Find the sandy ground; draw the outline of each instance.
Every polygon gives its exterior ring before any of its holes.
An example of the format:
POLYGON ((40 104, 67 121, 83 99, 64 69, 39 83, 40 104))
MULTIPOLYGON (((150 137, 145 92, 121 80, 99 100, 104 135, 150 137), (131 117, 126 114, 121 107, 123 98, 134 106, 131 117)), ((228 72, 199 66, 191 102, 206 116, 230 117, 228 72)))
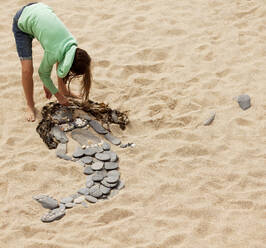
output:
MULTIPOLYGON (((47 211, 31 198, 38 194, 49 194, 59 199, 73 193, 84 184, 85 177, 77 164, 56 159, 54 151, 48 150, 35 131, 40 115, 35 123, 26 123, 23 113, 25 104, 20 78, 20 66, 11 29, 12 17, 21 6, 31 1, 7 0, 1 2, 0 29, 0 50, 1 54, 0 85, 1 96, 0 119, 0 248, 54 248, 101 247, 163 248, 174 247, 191 248, 198 247, 263 248, 266 242, 266 112, 265 94, 266 90, 266 9, 264 0, 244 0, 152 0, 143 1, 117 0, 44 0, 43 2, 51 6, 77 39, 81 48, 87 49, 93 60, 93 83, 91 99, 108 103, 113 108, 129 111, 130 124, 125 132, 113 127, 113 132, 125 142, 134 142, 137 146, 133 149, 112 148, 120 155, 120 171, 126 186, 115 198, 84 208, 80 206, 68 211, 65 217, 59 221, 49 224, 41 223, 40 218, 47 211), (244 112, 233 98, 241 94, 250 94, 252 107, 244 112), (213 110, 217 115, 211 126, 201 125, 213 110)), ((37 73, 43 52, 38 42, 34 40, 35 90, 36 107, 39 111, 47 101, 44 96, 42 85, 37 73)), ((72 87, 78 91, 77 83, 72 87)))

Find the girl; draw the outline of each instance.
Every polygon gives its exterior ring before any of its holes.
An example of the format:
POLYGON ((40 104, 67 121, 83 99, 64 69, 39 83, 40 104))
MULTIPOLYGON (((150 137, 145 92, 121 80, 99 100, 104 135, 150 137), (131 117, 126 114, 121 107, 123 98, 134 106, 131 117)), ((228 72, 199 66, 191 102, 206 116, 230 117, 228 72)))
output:
POLYGON ((13 19, 13 31, 16 43, 17 51, 21 62, 22 70, 22 83, 27 103, 27 121, 35 121, 36 116, 33 95, 33 82, 32 41, 34 37, 40 42, 44 50, 44 55, 38 71, 40 77, 44 85, 43 87, 47 98, 50 99, 53 94, 61 105, 68 105, 67 96, 76 97, 70 92, 69 87, 71 80, 76 77, 83 75, 81 83, 81 94, 83 101, 88 101, 91 84, 91 59, 87 52, 77 47, 77 43, 75 39, 56 15, 50 7, 42 3, 30 3, 17 12, 13 19), (58 89, 56 88, 51 79, 51 73, 54 63, 57 67, 58 89), (65 86, 68 81, 68 88, 65 86))

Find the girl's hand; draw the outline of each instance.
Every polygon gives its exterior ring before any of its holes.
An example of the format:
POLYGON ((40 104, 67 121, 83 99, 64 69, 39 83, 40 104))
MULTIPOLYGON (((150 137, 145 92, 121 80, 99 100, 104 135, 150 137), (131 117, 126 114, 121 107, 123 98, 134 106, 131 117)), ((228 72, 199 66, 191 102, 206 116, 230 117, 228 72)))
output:
POLYGON ((49 91, 44 85, 43 88, 45 92, 46 98, 49 99, 53 96, 52 95, 50 91, 49 91))
POLYGON ((58 92, 55 94, 55 96, 60 104, 66 106, 70 105, 69 104, 68 99, 58 92))

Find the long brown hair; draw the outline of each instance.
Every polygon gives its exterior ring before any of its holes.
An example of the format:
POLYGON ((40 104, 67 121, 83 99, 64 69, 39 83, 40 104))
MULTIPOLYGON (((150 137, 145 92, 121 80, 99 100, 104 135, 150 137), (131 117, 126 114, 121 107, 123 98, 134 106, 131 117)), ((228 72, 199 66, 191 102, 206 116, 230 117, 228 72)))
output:
POLYGON ((72 66, 71 67, 69 72, 63 80, 65 84, 68 83, 68 89, 70 89, 70 84, 72 80, 72 79, 80 77, 83 75, 81 82, 81 94, 83 102, 87 102, 89 99, 89 95, 92 81, 91 68, 91 59, 87 52, 83 49, 77 48, 76 51, 72 66))

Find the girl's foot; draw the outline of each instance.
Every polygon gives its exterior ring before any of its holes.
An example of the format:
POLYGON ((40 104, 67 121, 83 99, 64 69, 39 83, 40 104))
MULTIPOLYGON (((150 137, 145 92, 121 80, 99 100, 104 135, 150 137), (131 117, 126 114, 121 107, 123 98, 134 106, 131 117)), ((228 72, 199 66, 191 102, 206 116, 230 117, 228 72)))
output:
POLYGON ((30 122, 34 122, 36 118, 36 112, 34 107, 29 107, 28 105, 26 112, 26 119, 30 122))

